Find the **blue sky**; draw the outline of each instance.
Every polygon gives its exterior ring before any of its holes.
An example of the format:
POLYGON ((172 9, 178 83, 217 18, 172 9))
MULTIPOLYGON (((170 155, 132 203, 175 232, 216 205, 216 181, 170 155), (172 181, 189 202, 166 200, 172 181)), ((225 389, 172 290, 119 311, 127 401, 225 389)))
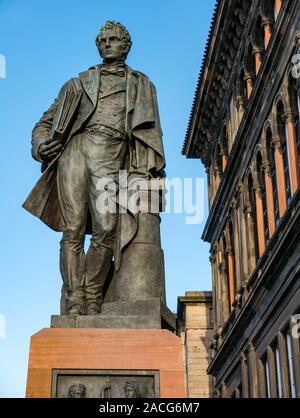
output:
MULTIPOLYGON (((204 168, 199 160, 187 160, 180 155, 215 0, 150 0, 116 0, 112 1, 92 0, 85 1, 55 0, 44 2, 37 0, 0 0, 0 53, 7 58, 7 79, 0 79, 1 194, 0 217, 1 221, 0 262, 0 315, 4 315, 6 322, 6 339, 0 338, 0 397, 24 397, 30 336, 39 330, 49 326, 51 314, 59 313, 59 298, 61 281, 58 264, 58 254, 60 234, 54 232, 20 207, 40 174, 40 166, 31 158, 30 149, 31 129, 52 102, 63 83, 100 60, 94 42, 96 34, 105 20, 120 20, 130 31, 134 43, 127 62, 130 66, 147 74, 154 83, 157 89, 164 140, 168 177, 190 178, 203 177, 206 181, 204 168)), ((208 290, 212 287, 209 260, 209 246, 200 240, 204 222, 197 225, 186 225, 185 215, 173 214, 163 214, 162 219, 162 243, 165 254, 167 297, 169 307, 175 312, 177 304, 177 297, 187 290, 208 290)), ((205 219, 207 215, 206 191, 205 187, 205 219)))

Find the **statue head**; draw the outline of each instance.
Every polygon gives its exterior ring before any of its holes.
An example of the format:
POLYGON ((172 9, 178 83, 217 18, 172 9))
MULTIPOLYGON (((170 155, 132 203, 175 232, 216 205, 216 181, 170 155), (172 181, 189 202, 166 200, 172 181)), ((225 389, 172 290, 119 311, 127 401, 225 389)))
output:
POLYGON ((86 387, 82 384, 78 383, 71 385, 68 391, 68 398, 85 398, 86 396, 86 387))
POLYGON ((124 389, 126 398, 147 398, 148 396, 148 392, 147 385, 143 382, 131 381, 127 381, 125 385, 124 384, 124 389))
POLYGON ((96 38, 96 45, 98 49, 101 56, 105 62, 111 63, 125 60, 130 50, 132 44, 130 35, 128 31, 121 23, 112 21, 107 21, 104 25, 100 30, 96 38))

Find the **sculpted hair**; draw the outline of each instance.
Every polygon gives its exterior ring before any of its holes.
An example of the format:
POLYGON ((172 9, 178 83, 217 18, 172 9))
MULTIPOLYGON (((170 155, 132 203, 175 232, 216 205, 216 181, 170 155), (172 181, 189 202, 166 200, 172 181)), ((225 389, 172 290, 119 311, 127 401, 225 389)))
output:
POLYGON ((75 392, 78 388, 79 390, 84 397, 86 394, 86 388, 83 384, 77 383, 75 384, 74 384, 70 387, 68 391, 68 395, 70 396, 74 393, 72 392, 75 392))
POLYGON ((123 44, 124 49, 127 51, 126 56, 127 56, 129 52, 132 45, 131 37, 127 29, 119 22, 111 21, 107 21, 104 25, 100 30, 96 38, 96 45, 99 50, 99 48, 101 39, 105 33, 105 31, 109 29, 114 30, 116 30, 123 44))

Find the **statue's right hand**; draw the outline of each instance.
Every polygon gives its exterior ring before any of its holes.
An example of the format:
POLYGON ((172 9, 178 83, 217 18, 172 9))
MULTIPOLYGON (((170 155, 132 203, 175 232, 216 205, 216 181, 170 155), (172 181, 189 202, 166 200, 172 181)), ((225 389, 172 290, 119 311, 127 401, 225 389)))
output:
POLYGON ((49 162, 55 158, 61 150, 62 146, 60 142, 56 140, 54 141, 48 141, 40 145, 39 150, 39 155, 43 162, 49 162))

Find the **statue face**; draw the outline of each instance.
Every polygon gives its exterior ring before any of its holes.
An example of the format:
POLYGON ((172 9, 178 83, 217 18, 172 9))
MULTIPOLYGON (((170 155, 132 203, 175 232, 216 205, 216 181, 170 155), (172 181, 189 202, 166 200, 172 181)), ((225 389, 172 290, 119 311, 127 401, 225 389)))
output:
POLYGON ((70 397, 73 398, 83 398, 84 396, 84 395, 81 391, 77 389, 78 390, 75 390, 72 392, 70 397))
POLYGON ((132 387, 128 387, 128 385, 125 389, 126 398, 137 398, 136 392, 132 387))
POLYGON ((83 385, 79 385, 75 384, 76 385, 72 385, 69 389, 68 396, 68 398, 85 398, 85 388, 83 385))
POLYGON ((103 32, 99 45, 99 51, 102 58, 107 62, 113 62, 118 61, 125 58, 125 53, 123 44, 116 30, 108 29, 103 32))

